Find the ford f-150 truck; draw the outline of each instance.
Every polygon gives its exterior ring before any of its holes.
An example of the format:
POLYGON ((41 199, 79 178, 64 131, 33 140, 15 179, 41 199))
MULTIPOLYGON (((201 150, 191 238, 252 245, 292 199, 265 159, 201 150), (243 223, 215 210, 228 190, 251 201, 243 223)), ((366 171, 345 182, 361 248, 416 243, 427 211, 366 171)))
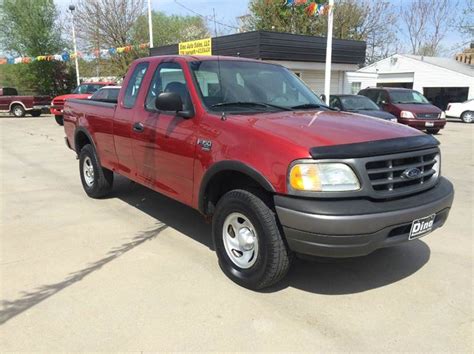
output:
POLYGON ((15 88, 5 87, 0 89, 0 111, 12 113, 16 117, 24 117, 28 113, 35 117, 39 117, 43 113, 48 113, 51 99, 49 96, 36 96, 18 95, 18 92, 15 88))
POLYGON ((282 66, 242 58, 185 56, 143 57, 132 64, 125 78, 116 104, 89 100, 67 100, 64 109, 66 144, 78 154, 80 176, 85 193, 94 198, 104 197, 111 189, 115 172, 200 211, 212 224, 212 238, 221 268, 230 279, 247 288, 260 289, 274 284, 286 275, 295 254, 325 257, 350 257, 367 255, 377 249, 416 239, 442 226, 448 217, 454 194, 452 183, 441 176, 441 157, 438 140, 415 129, 399 124, 330 109, 295 75, 282 66))

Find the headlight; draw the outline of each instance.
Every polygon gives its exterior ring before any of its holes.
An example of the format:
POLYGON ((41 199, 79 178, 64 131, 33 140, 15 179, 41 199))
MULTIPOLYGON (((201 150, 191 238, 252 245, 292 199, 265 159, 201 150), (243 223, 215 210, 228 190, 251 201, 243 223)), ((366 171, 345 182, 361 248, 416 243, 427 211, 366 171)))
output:
POLYGON ((292 167, 289 174, 289 183, 292 189, 297 191, 320 192, 353 191, 360 189, 360 184, 358 179, 351 168, 347 165, 342 163, 324 163, 310 162, 308 163, 298 163, 293 166, 292 167))
POLYGON ((400 113, 400 117, 403 118, 415 118, 414 114, 412 112, 408 111, 401 111, 400 113))
POLYGON ((446 114, 443 110, 439 115, 439 117, 437 118, 442 119, 446 119, 446 114))

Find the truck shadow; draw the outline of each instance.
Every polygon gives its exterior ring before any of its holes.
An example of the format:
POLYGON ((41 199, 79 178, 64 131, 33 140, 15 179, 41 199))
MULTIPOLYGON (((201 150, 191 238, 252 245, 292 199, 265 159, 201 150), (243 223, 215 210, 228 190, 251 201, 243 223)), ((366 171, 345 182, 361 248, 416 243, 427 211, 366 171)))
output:
MULTIPOLYGON (((325 260, 311 261, 295 258, 293 265, 287 277, 275 286, 264 290, 263 293, 272 293, 290 287, 313 293, 329 295, 349 294, 361 292, 385 286, 405 278, 415 273, 427 263, 430 257, 430 248, 419 239, 406 244, 379 250, 367 256, 349 259, 337 260, 325 260)), ((213 250, 211 235, 211 227, 198 212, 193 209, 120 176, 115 176, 114 189, 111 197, 116 197, 146 213, 161 222, 213 250)))

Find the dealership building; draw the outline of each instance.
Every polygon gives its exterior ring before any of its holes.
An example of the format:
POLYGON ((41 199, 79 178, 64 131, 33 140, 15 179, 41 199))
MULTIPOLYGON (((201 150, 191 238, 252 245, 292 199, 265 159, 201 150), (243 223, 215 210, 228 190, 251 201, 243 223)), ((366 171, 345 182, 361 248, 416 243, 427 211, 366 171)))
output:
MULTIPOLYGON (((319 94, 324 93, 324 75, 326 55, 326 37, 320 37, 265 31, 253 31, 212 38, 212 54, 217 55, 245 57, 283 65, 294 72, 303 79, 312 90, 319 94)), ((346 73, 354 72, 359 69, 365 60, 366 43, 362 41, 345 40, 333 39, 331 82, 331 93, 340 93, 349 90, 346 73)), ((179 43, 150 49, 150 55, 170 55, 179 53, 179 43)))
MULTIPOLYGON (((401 87, 414 89, 422 93, 434 104, 445 110, 448 102, 460 102, 474 98, 474 65, 463 56, 460 61, 453 58, 429 57, 397 54, 362 68, 365 61, 366 43, 362 41, 333 39, 330 93, 334 94, 349 93, 356 94, 361 89, 368 87, 401 87)), ((216 55, 245 57, 283 65, 301 77, 312 90, 319 95, 324 93, 324 78, 326 54, 326 37, 321 37, 266 31, 253 31, 211 38, 212 54, 216 55)), ((179 54, 179 43, 150 49, 150 55, 168 55, 179 54)))
POLYGON ((414 89, 422 93, 429 100, 440 108, 445 110, 448 103, 453 102, 462 102, 468 99, 474 99, 474 65, 451 58, 408 55, 397 54, 390 57, 363 68, 354 73, 348 74, 353 89, 351 93, 358 92, 358 89, 372 86, 397 87, 401 87, 414 89))

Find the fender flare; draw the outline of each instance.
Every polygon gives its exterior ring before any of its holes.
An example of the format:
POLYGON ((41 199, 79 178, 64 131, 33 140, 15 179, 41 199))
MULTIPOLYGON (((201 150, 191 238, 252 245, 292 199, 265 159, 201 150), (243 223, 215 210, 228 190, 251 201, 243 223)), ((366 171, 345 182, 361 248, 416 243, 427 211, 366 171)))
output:
POLYGON ((258 171, 252 167, 242 162, 233 160, 226 160, 214 163, 205 173, 201 181, 199 192, 198 208, 201 213, 205 214, 205 196, 206 190, 210 182, 214 176, 221 172, 225 171, 229 171, 238 172, 248 176, 254 180, 262 186, 266 190, 270 192, 275 193, 275 189, 271 183, 258 171))
MULTIPOLYGON (((96 146, 94 140, 91 135, 86 128, 82 127, 77 127, 74 132, 74 148, 77 154, 79 154, 77 143, 77 137, 79 133, 84 133, 90 141, 93 146, 95 151, 97 151, 96 146)), ((98 155, 97 158, 99 158, 98 155)))
POLYGON ((11 111, 13 105, 18 104, 22 106, 25 111, 30 110, 27 108, 26 107, 23 102, 19 101, 12 101, 9 106, 9 111, 11 111))

